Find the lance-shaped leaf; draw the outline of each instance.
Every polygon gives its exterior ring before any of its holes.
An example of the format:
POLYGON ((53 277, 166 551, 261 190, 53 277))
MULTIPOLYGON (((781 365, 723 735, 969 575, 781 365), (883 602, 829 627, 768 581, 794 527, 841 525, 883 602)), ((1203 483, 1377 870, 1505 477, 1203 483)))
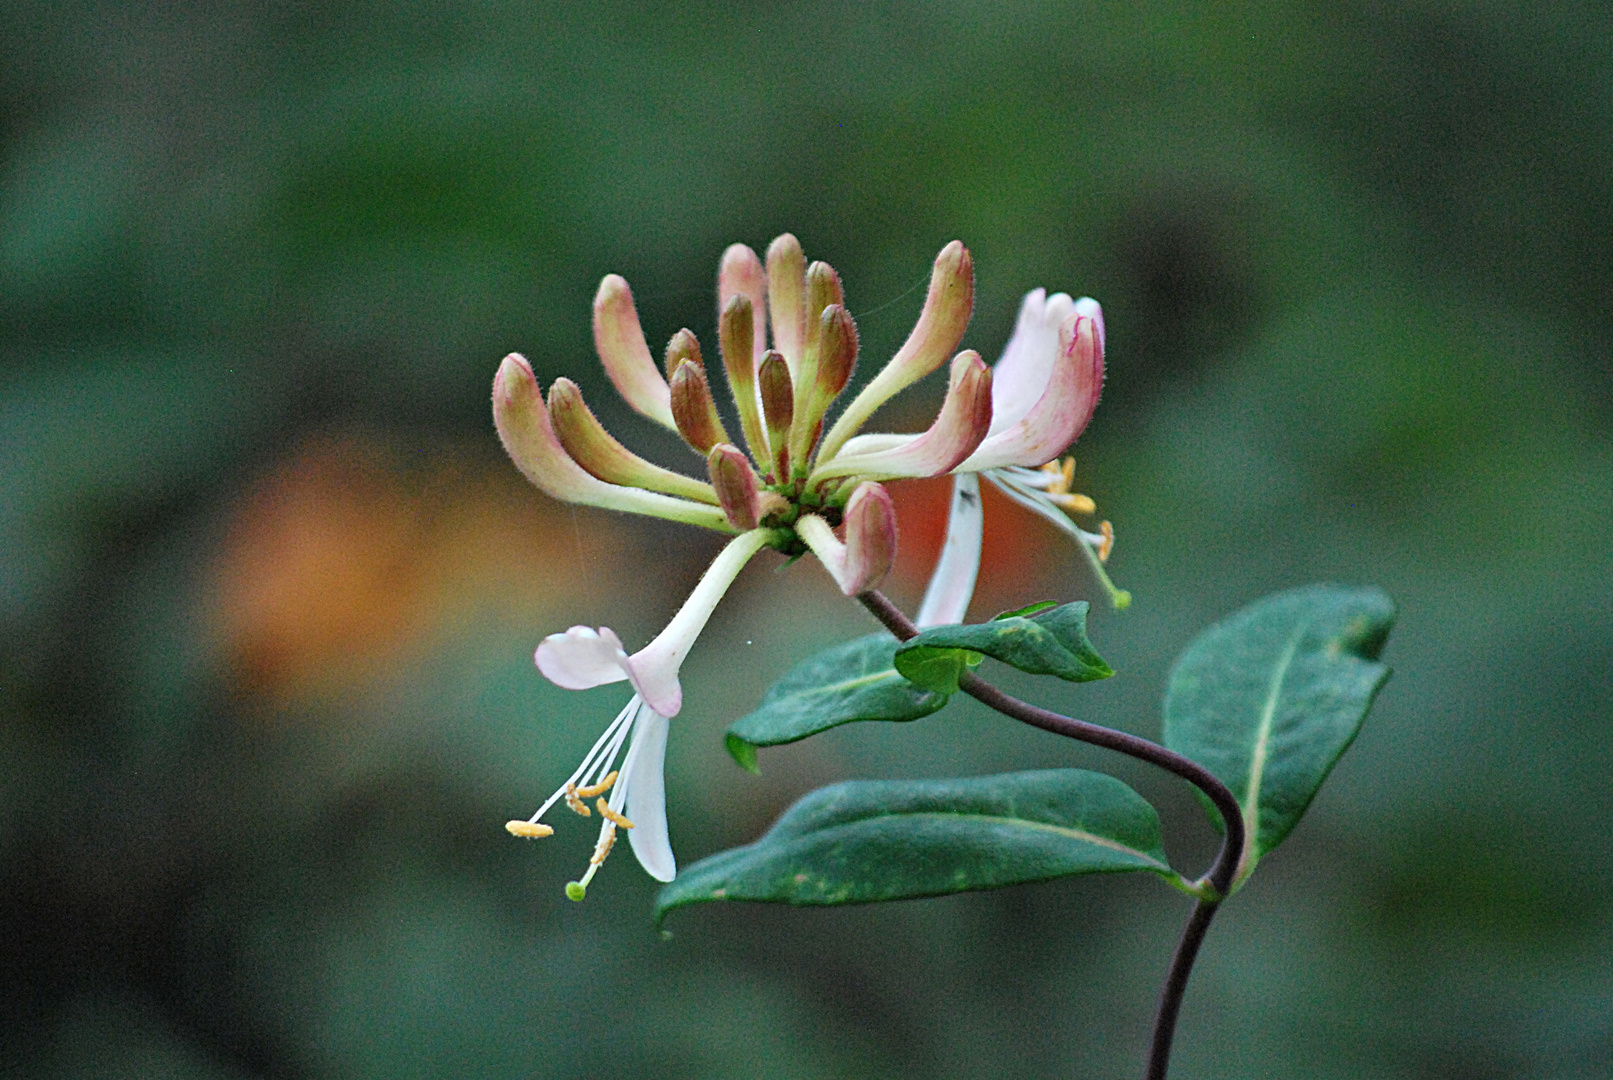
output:
POLYGON ((843 782, 811 793, 798 802, 757 842, 701 860, 660 891, 656 903, 657 922, 675 908, 708 900, 743 900, 809 905, 832 905, 927 897, 1091 873, 1149 871, 1180 884, 1161 847, 1159 819, 1153 807, 1122 782, 1104 774, 1074 769, 1053 769, 964 779, 843 782))
POLYGON ((1087 602, 1081 601, 1048 609, 1038 606, 1008 613, 984 624, 940 626, 925 630, 897 650, 895 668, 911 680, 927 688, 949 693, 956 691, 959 675, 973 660, 970 653, 986 655, 1032 674, 1050 674, 1069 681, 1081 682, 1110 677, 1114 672, 1093 649, 1086 632, 1087 602))
POLYGON ((898 641, 883 631, 828 648, 795 665, 767 693, 756 710, 730 725, 725 739, 730 752, 743 767, 756 772, 756 748, 790 743, 843 724, 861 721, 912 721, 936 712, 946 705, 949 696, 916 686, 894 670, 893 659, 898 641))
POLYGON ((1169 680, 1164 709, 1163 744, 1203 764, 1228 785, 1242 805, 1250 842, 1238 877, 1246 877, 1260 857, 1277 846, 1293 828, 1342 753, 1354 739, 1374 697, 1389 675, 1389 667, 1377 662, 1396 614, 1392 602, 1380 589, 1315 585, 1274 594, 1247 606, 1199 635, 1177 662, 1169 680))

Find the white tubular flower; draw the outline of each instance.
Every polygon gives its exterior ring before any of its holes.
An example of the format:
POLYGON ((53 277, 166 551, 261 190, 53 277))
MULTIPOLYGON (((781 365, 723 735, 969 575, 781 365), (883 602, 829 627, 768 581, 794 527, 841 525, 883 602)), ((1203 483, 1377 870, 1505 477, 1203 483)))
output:
POLYGON ((539 671, 565 689, 584 689, 627 680, 636 692, 567 781, 528 820, 508 822, 507 829, 515 835, 532 839, 550 835, 554 830, 540 819, 562 797, 573 811, 589 817, 587 799, 594 798, 603 820, 599 840, 585 876, 567 887, 568 896, 579 900, 613 845, 616 827, 628 829, 630 844, 641 865, 656 880, 671 881, 677 869, 668 837, 664 793, 664 761, 669 718, 681 711, 682 693, 678 670, 723 595, 745 564, 770 540, 766 530, 753 530, 733 539, 715 559, 676 616, 656 639, 637 653, 628 655, 612 629, 577 626, 545 638, 534 655, 539 671), (613 770, 615 759, 631 733, 632 742, 619 774, 613 770), (599 797, 611 790, 609 801, 599 797))
POLYGON ((983 534, 983 513, 978 477, 972 473, 955 475, 947 528, 940 555, 914 622, 920 629, 963 622, 975 589, 981 557, 983 534))

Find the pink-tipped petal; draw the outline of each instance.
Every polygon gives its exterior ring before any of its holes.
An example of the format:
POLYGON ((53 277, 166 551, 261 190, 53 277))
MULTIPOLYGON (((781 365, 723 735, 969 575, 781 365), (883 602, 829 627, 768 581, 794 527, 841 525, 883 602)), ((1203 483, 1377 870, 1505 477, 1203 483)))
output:
POLYGON ((1054 458, 1081 434, 1093 415, 1101 393, 1104 368, 1100 320, 1072 313, 1061 330, 1061 349, 1050 381, 1039 399, 1017 424, 989 436, 956 470, 960 472, 975 472, 1012 465, 1037 466, 1054 458))
POLYGON ((878 479, 929 477, 947 473, 970 456, 986 436, 992 421, 992 373, 973 350, 960 353, 953 362, 948 395, 934 423, 926 432, 894 447, 864 454, 843 453, 812 473, 812 481, 852 475, 878 479))
POLYGON ((620 275, 610 274, 602 280, 594 301, 593 325, 596 349, 609 377, 622 397, 635 410, 668 428, 675 430, 667 381, 653 360, 640 324, 629 286, 620 275))
POLYGON ((596 629, 584 626, 573 626, 564 632, 550 635, 536 648, 535 660, 540 672, 552 682, 565 689, 585 689, 629 679, 627 656, 617 635, 607 627, 596 629))

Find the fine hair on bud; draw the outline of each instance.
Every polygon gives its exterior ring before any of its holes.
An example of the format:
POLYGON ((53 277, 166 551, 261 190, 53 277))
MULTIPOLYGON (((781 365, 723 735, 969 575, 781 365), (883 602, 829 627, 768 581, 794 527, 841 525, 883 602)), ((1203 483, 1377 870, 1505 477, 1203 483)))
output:
POLYGON ((713 446, 730 441, 718 413, 703 366, 694 359, 686 358, 679 362, 672 374, 670 382, 670 406, 678 432, 691 447, 703 454, 709 453, 713 446))
POLYGON ((683 360, 690 360, 703 367, 704 363, 698 340, 692 331, 687 328, 683 328, 673 335, 667 344, 664 356, 664 367, 669 380, 683 360))
POLYGON ((732 525, 741 532, 755 529, 758 521, 758 501, 759 487, 755 473, 743 451, 730 444, 720 443, 710 449, 707 460, 710 481, 717 494, 719 504, 732 525))
POLYGON ((859 346, 858 332, 854 321, 844 305, 838 302, 825 307, 820 318, 818 381, 819 392, 831 400, 841 392, 849 381, 855 368, 859 346))
POLYGON ((822 312, 831 304, 844 304, 843 288, 837 272, 828 264, 817 260, 808 267, 806 278, 806 348, 813 348, 819 344, 822 312))

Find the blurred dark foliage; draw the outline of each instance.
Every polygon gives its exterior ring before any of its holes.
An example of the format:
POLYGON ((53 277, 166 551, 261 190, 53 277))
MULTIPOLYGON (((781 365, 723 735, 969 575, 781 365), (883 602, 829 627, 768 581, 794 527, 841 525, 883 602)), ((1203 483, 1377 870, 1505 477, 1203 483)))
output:
MULTIPOLYGON (((0 968, 1 1069, 18 1077, 913 1077, 1121 1075, 1135 1068, 1183 899, 1147 881, 1075 882, 855 911, 728 908, 680 914, 666 942, 649 931, 650 880, 618 855, 578 907, 560 894, 590 849, 584 828, 529 846, 499 828, 548 792, 621 703, 612 690, 569 696, 543 683, 529 657, 541 635, 581 621, 647 640, 700 573, 712 539, 546 502, 500 457, 486 402, 497 359, 519 348, 546 379, 567 372, 625 441, 686 468, 699 462, 615 403, 591 353, 588 302, 603 273, 627 275, 654 347, 684 324, 712 342, 714 265, 724 245, 791 231, 843 273, 869 373, 906 335, 934 252, 956 236, 974 251, 979 301, 967 343, 995 357, 1023 292, 1040 284, 1102 299, 1110 341, 1107 397, 1078 449, 1079 479, 1121 536, 1111 570, 1139 600, 1092 631, 1119 678, 1074 690, 1007 682, 1051 705, 1152 735, 1168 663, 1200 626, 1261 593, 1314 579, 1379 583, 1401 602, 1390 689, 1305 822, 1221 919, 1191 989, 1179 1042, 1180 1076, 1599 1077, 1613 1075, 1612 771, 1613 299, 1613 16, 1593 4, 724 5, 47 4, 17 0, 0 8, 0 968)), ((684 861, 752 838, 797 794, 843 776, 951 775, 1064 763, 1113 769, 1162 807, 1173 857, 1196 866, 1213 846, 1192 799, 1166 779, 960 707, 913 725, 846 730, 763 755, 759 779, 729 763, 718 735, 797 657, 868 627, 811 565, 748 571, 693 655, 668 766, 674 842, 684 861)), ((993 502, 979 615, 1042 598, 1092 595, 1078 560, 1043 526, 993 502)), ((939 488, 899 490, 905 554, 891 589, 912 604, 939 539, 939 488)), ((940 389, 927 384, 880 421, 916 425, 940 389)))

